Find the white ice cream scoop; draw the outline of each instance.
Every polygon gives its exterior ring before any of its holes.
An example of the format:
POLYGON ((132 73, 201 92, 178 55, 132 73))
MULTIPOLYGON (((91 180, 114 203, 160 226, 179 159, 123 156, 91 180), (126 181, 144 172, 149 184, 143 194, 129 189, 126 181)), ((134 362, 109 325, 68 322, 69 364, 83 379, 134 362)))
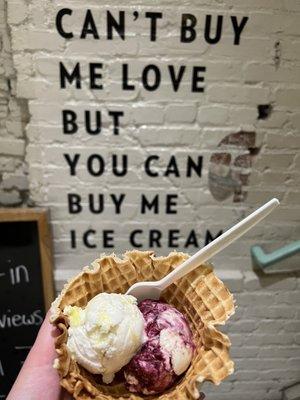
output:
POLYGON ((274 198, 259 208, 247 217, 232 227, 188 259, 183 264, 179 266, 161 280, 136 283, 129 288, 126 294, 129 294, 137 298, 139 302, 145 299, 151 299, 155 300, 159 299, 161 292, 178 279, 182 277, 221 251, 244 234, 262 220, 280 204, 278 199, 274 198))
POLYGON ((143 343, 144 322, 143 317, 137 306, 136 299, 131 296, 112 293, 100 293, 89 301, 85 309, 74 306, 68 306, 64 309, 64 313, 69 317, 68 341, 67 346, 71 354, 76 361, 92 373, 97 374, 102 374, 104 383, 110 383, 113 379, 116 372, 126 365, 139 349, 143 343))

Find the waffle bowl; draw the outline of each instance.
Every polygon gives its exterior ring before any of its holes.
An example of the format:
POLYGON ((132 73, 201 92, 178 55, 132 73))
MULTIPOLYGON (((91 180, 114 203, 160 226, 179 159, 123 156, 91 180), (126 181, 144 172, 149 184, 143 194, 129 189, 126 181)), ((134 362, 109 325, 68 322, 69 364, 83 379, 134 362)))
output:
POLYGON ((174 306, 186 316, 190 323, 196 346, 196 352, 190 366, 175 386, 158 395, 143 396, 129 392, 122 381, 114 381, 108 385, 76 363, 69 353, 66 346, 68 335, 68 319, 62 312, 67 305, 85 307, 90 299, 101 292, 116 293, 125 293, 130 286, 136 282, 148 280, 159 280, 189 257, 188 253, 172 252, 166 257, 156 257, 152 251, 139 251, 135 250, 126 252, 121 259, 114 255, 104 256, 94 262, 66 284, 61 293, 52 304, 50 322, 61 331, 55 342, 55 347, 58 356, 54 363, 60 377, 60 384, 77 400, 105 400, 122 399, 126 400, 153 399, 199 399, 199 385, 206 380, 218 384, 233 372, 233 362, 229 356, 230 341, 227 336, 217 330, 214 325, 223 324, 234 312, 234 301, 232 295, 221 281, 214 275, 211 265, 205 264, 200 266, 167 288, 162 295, 162 300, 174 306))

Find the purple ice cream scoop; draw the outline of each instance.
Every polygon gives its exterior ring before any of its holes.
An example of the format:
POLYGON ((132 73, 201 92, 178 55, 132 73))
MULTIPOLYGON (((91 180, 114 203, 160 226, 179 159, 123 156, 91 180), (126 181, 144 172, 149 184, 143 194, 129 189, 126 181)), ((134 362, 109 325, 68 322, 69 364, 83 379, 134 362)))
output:
POLYGON ((174 384, 178 378, 188 367, 192 358, 195 346, 193 342, 192 334, 185 316, 172 306, 159 301, 149 300, 144 300, 139 304, 139 308, 145 320, 145 340, 140 350, 131 360, 124 369, 124 373, 127 386, 130 391, 147 395, 160 393, 164 391, 174 384))

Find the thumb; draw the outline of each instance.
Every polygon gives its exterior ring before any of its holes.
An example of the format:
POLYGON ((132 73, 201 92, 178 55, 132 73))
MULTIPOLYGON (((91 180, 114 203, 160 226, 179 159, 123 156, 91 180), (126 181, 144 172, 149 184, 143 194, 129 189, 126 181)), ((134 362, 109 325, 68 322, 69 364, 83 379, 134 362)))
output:
POLYGON ((53 363, 56 356, 54 345, 54 337, 53 328, 49 321, 49 317, 48 313, 39 331, 37 338, 30 352, 27 357, 23 366, 6 400, 40 400, 41 398, 44 400, 59 400, 61 392, 59 381, 59 377, 57 373, 53 368, 53 363))

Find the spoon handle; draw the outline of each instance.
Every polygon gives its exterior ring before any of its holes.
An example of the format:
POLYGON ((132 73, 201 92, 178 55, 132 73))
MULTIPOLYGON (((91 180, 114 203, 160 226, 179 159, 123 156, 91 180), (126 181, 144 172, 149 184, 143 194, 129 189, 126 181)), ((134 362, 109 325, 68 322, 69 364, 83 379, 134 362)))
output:
POLYGON ((248 231, 264 218, 280 204, 278 199, 274 198, 259 208, 211 242, 188 259, 182 264, 158 282, 157 283, 160 289, 163 290, 175 281, 188 273, 221 251, 248 231))

